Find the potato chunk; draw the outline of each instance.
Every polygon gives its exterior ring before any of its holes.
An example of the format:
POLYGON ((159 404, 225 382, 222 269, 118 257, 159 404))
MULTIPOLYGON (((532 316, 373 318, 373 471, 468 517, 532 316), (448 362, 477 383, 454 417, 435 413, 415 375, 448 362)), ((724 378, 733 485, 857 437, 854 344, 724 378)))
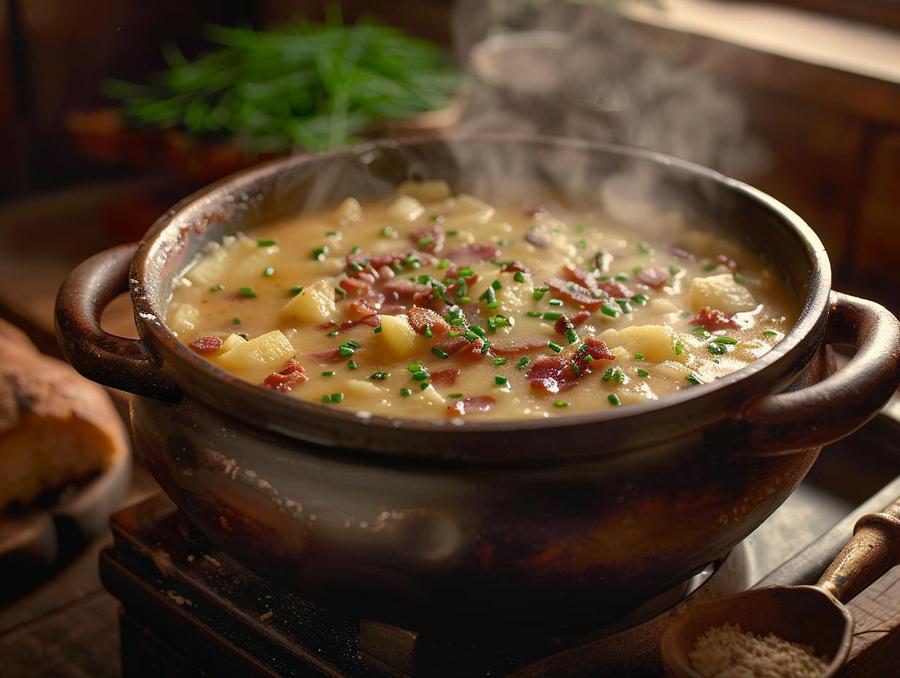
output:
POLYGON ((282 331, 274 330, 237 345, 232 349, 220 355, 217 360, 222 367, 237 374, 246 380, 256 383, 260 383, 270 374, 282 369, 290 358, 297 353, 282 331))
POLYGON ((632 354, 642 353, 647 361, 656 363, 668 360, 678 361, 683 363, 686 359, 686 350, 677 332, 670 325, 642 325, 626 327, 620 330, 608 330, 600 335, 601 339, 611 346, 622 346, 632 354))
POLYGON ((412 221, 416 219, 424 213, 424 208, 420 202, 414 198, 406 195, 397 198, 388 208, 388 214, 394 219, 406 221, 412 221))
POLYGON ((710 307, 728 313, 753 310, 757 305, 757 301, 746 287, 734 280, 733 275, 729 273, 706 277, 700 277, 693 279, 691 287, 691 303, 693 310, 697 311, 704 307, 710 307))
POLYGON ((397 192, 402 195, 409 196, 425 203, 436 203, 450 197, 450 189, 447 183, 442 180, 431 180, 418 182, 408 181, 404 182, 398 186, 397 192))
POLYGON ((223 354, 242 344, 247 342, 247 339, 237 334, 232 333, 226 338, 220 348, 219 353, 223 354))
POLYGON ((381 319, 382 331, 377 335, 385 348, 398 357, 410 356, 415 350, 417 342, 417 335, 410 324, 406 315, 399 315, 395 316, 383 315, 381 319))
POLYGON ((168 315, 167 322, 170 328, 177 334, 188 332, 194 329, 200 318, 200 311, 196 306, 186 303, 173 305, 168 315))
POLYGON ((284 306, 281 312, 282 318, 296 320, 304 323, 319 324, 330 320, 335 313, 336 309, 333 286, 329 281, 324 279, 307 286, 284 306))

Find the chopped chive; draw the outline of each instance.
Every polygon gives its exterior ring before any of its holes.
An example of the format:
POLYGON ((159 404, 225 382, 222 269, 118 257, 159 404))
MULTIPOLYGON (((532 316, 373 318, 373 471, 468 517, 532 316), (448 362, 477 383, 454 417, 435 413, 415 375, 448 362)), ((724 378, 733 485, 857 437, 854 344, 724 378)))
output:
POLYGON ((466 267, 459 269, 458 273, 460 277, 470 277, 474 274, 474 270, 470 267, 466 267))
POLYGON ((485 330, 477 325, 471 325, 469 330, 473 332, 481 338, 485 338, 485 330))
POLYGON ((601 312, 605 315, 615 318, 619 312, 612 306, 605 302, 601 307, 601 312))
POLYGON ((338 235, 338 232, 334 230, 328 230, 330 231, 326 231, 325 236, 328 237, 333 237, 338 235))
POLYGON ((495 375, 494 381, 496 385, 502 386, 506 386, 508 383, 508 377, 501 375, 495 375))
POLYGON ((345 345, 342 345, 338 347, 339 349, 339 353, 341 356, 348 357, 354 355, 355 352, 353 348, 345 345))
POLYGON ((539 311, 532 311, 534 310, 526 312, 528 313, 525 314, 530 317, 538 318, 542 317, 542 313, 539 311))
POLYGON ((434 243, 433 237, 427 236, 418 240, 417 245, 421 250, 428 246, 434 243))
POLYGON ((515 281, 520 283, 524 283, 526 280, 524 273, 521 271, 516 271, 513 276, 515 281))
POLYGON ((679 274, 682 270, 679 266, 672 264, 671 263, 668 267, 669 272, 671 276, 675 276, 679 274))
POLYGON ((621 402, 619 398, 616 394, 612 393, 608 395, 608 400, 613 406, 617 406, 621 405, 621 402))
POLYGON ((236 325, 241 325, 241 319, 238 317, 233 317, 231 321, 232 324, 238 326, 236 325))
POLYGON ((221 283, 219 283, 210 287, 210 292, 217 292, 225 289, 225 285, 221 283))
POLYGON ((556 353, 560 353, 562 350, 562 346, 559 345, 552 341, 548 342, 547 347, 551 350, 556 353))
POLYGON ((334 329, 327 333, 327 335, 332 337, 337 336, 339 335, 339 331, 338 329, 334 329))
POLYGON ((446 236, 451 237, 456 237, 458 234, 458 230, 449 230, 446 232, 446 236))
POLYGON ((623 313, 628 314, 632 313, 633 310, 631 305, 627 299, 616 299, 616 303, 618 304, 621 309, 623 313))
POLYGON ((301 285, 297 285, 290 288, 288 292, 289 296, 294 297, 301 293, 305 287, 301 285))
POLYGON ((329 394, 322 395, 321 402, 325 404, 331 403, 331 398, 329 394))
POLYGON ((430 376, 428 372, 424 371, 420 371, 415 373, 411 375, 412 381, 423 381, 427 380, 430 376))
POLYGON ((430 338, 433 337, 433 332, 431 328, 430 324, 426 324, 425 327, 424 332, 425 336, 430 338))
POLYGON ((433 354, 440 358, 445 359, 449 357, 449 353, 446 351, 438 347, 433 347, 431 350, 433 354))
POLYGON ((713 341, 718 344, 727 345, 736 345, 739 341, 731 337, 725 336, 718 336, 713 341))
POLYGON ((605 372, 602 378, 603 381, 608 382, 612 380, 616 383, 621 384, 625 382, 625 375, 622 369, 618 367, 610 367, 605 372))
POLYGON ((352 370, 356 370, 358 368, 358 364, 356 360, 351 360, 347 362, 347 367, 352 370))
POLYGON ((536 301, 540 301, 549 289, 547 286, 541 286, 543 287, 534 288, 532 298, 536 301))
POLYGON ((636 372, 640 377, 645 378, 649 377, 650 375, 649 371, 646 370, 642 368, 638 368, 637 367, 636 372))
POLYGON ((495 300, 486 304, 486 307, 491 310, 495 310, 497 309, 501 306, 500 302, 495 300))
POLYGON ((550 312, 544 312, 541 317, 545 320, 549 320, 554 321, 559 319, 563 314, 559 312, 552 311, 550 312))
POLYGON ((380 234, 382 237, 391 238, 396 234, 396 230, 390 225, 386 225, 380 230, 380 234))
POLYGON ((736 271, 733 275, 733 279, 736 283, 744 285, 747 281, 746 276, 736 271))
POLYGON ((555 400, 553 403, 553 407, 560 409, 565 408, 569 406, 569 402, 562 400, 555 400))
POLYGON ((239 290, 239 296, 246 298, 255 298, 259 295, 250 287, 241 287, 239 290))
POLYGON ((364 270, 364 265, 360 263, 356 262, 350 264, 350 269, 355 272, 360 272, 364 270))
POLYGON ((347 291, 340 287, 335 287, 334 290, 336 295, 340 298, 344 298, 348 295, 347 291))
POLYGON ((650 300, 647 296, 642 294, 638 294, 631 297, 632 301, 640 305, 644 305, 650 300))
POLYGON ((715 342, 711 342, 711 343, 707 345, 707 350, 711 355, 718 356, 725 354, 727 350, 726 346, 720 344, 715 342))
POLYGON ((330 250, 327 246, 323 245, 313 250, 311 257, 314 261, 323 261, 326 257, 330 250))
POLYGON ((554 306, 562 306, 563 304, 562 300, 557 299, 553 298, 555 299, 550 299, 548 302, 549 305, 554 306))
POLYGON ((530 360, 527 356, 522 356, 519 360, 516 365, 517 370, 518 369, 523 369, 529 364, 530 360))
POLYGON ((497 357, 492 360, 493 365, 497 366, 501 366, 502 365, 507 364, 508 360, 504 357, 497 357))
POLYGON ((646 241, 640 241, 636 244, 639 251, 645 254, 651 254, 654 252, 646 241))
POLYGON ((350 251, 350 254, 355 254, 359 252, 360 251, 360 247, 355 245, 355 246, 352 247, 350 251))
POLYGON ((334 371, 328 370, 330 371, 323 371, 320 376, 327 377, 332 377, 336 374, 335 371, 334 371))
POLYGON ((703 265, 703 270, 708 272, 713 270, 717 268, 718 267, 718 263, 716 262, 710 261, 704 264, 703 265))
POLYGON ((400 395, 403 397, 407 397, 411 395, 412 395, 412 390, 406 387, 404 387, 400 389, 400 395))
POLYGON ((635 361, 644 361, 645 357, 643 353, 635 353, 633 357, 635 361))
POLYGON ((614 280, 621 282, 627 282, 630 280, 630 276, 627 274, 623 273, 619 273, 614 276, 614 280))
POLYGON ((268 239, 264 240, 258 240, 257 243, 258 247, 264 248, 265 247, 269 247, 277 245, 277 241, 273 239, 268 239))
POLYGON ((438 270, 445 270, 449 268, 450 262, 448 259, 444 259, 440 260, 437 266, 438 270))
POLYGON ((701 326, 694 326, 691 331, 694 334, 703 339, 708 339, 711 335, 706 329, 701 326))
POLYGON ((382 381, 386 379, 390 376, 390 372, 384 371, 376 371, 369 376, 369 379, 382 381))
POLYGON ((694 375, 692 374, 688 375, 685 379, 690 383, 694 385, 699 385, 703 383, 694 375))
POLYGON ((763 331, 763 335, 771 337, 778 336, 779 332, 769 329, 763 331))
POLYGON ((674 341, 672 347, 675 355, 680 355, 685 352, 685 347, 683 341, 679 338, 674 341))
POLYGON ((455 392, 453 393, 448 394, 448 397, 453 398, 461 398, 464 394, 460 392, 455 392))
POLYGON ((691 312, 686 310, 682 310, 679 315, 683 318, 687 318, 691 317, 691 312))
POLYGON ((412 373, 422 372, 423 366, 417 362, 413 362, 407 366, 407 370, 412 373))
POLYGON ((637 275, 643 271, 643 266, 636 266, 631 269, 631 274, 633 275, 637 275))
POLYGON ((383 328, 382 329, 382 325, 379 325, 373 328, 373 333, 376 334, 381 333, 383 328))
POLYGON ((578 341, 578 337, 574 329, 570 325, 566 330, 565 336, 569 344, 575 343, 578 341))
POLYGON ((430 382, 426 381, 422 381, 419 385, 420 391, 424 391, 425 390, 431 385, 430 382))
POLYGON ((491 343, 489 340, 485 339, 482 346, 481 350, 481 354, 486 354, 488 353, 490 349, 491 343))
POLYGON ((502 288, 502 284, 500 280, 499 279, 495 279, 491 284, 491 286, 494 290, 498 290, 502 288))

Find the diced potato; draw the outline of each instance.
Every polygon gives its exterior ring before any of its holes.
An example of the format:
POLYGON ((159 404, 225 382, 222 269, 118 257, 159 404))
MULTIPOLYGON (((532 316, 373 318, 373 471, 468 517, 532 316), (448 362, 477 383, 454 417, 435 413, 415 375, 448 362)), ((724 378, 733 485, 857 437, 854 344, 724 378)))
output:
POLYGON ((397 198, 388 208, 388 214, 395 219, 405 221, 412 221, 416 219, 424 213, 424 208, 420 202, 414 198, 406 195, 397 198))
POLYGON ((231 252, 231 248, 215 243, 215 246, 210 248, 185 274, 186 279, 197 285, 208 287, 221 282, 227 264, 226 260, 231 252))
POLYGON ((382 331, 377 335, 385 348, 398 357, 405 357, 413 354, 416 349, 417 336, 410 324, 406 315, 399 315, 395 316, 383 315, 381 319, 382 331))
POLYGON ((762 339, 751 339, 746 341, 743 341, 734 346, 732 353, 732 357, 746 362, 751 362, 761 357, 771 350, 771 345, 762 339))
POLYGON ((185 333, 194 329, 199 320, 200 314, 199 310, 195 305, 184 303, 180 303, 170 308, 167 318, 167 325, 177 334, 185 333))
POLYGON ((439 392, 434 389, 432 385, 429 385, 428 387, 420 392, 420 399, 434 405, 444 405, 447 401, 439 392))
POLYGON ((611 346, 621 346, 628 350, 630 354, 642 353, 648 362, 659 362, 670 360, 685 362, 687 354, 682 341, 676 331, 670 325, 642 325, 625 327, 619 330, 608 330, 600 335, 601 339, 611 346))
POLYGON ((333 286, 329 280, 322 279, 306 287, 283 307, 281 311, 282 318, 313 324, 320 324, 331 319, 336 311, 336 306, 333 286))
POLYGON ((685 379, 692 371, 682 363, 673 361, 663 361, 654 367, 653 374, 662 377, 672 379, 679 381, 685 379))
POLYGON ((447 199, 450 195, 450 189, 447 183, 441 180, 415 182, 411 181, 404 182, 398 186, 397 190, 398 194, 412 197, 424 203, 435 203, 447 199))
POLYGON ((673 302, 668 299, 656 297, 650 300, 648 304, 648 309, 656 313, 662 314, 678 312, 678 307, 673 302))
POLYGON ((363 215, 362 206, 356 198, 350 197, 344 200, 334 211, 335 217, 351 222, 359 221, 363 215))
POLYGON ((455 211, 461 214, 471 215, 480 223, 485 223, 493 216, 496 211, 494 207, 483 201, 467 194, 460 194, 457 198, 455 211))
POLYGON ((745 286, 735 281, 732 274, 728 273, 705 277, 694 278, 691 285, 691 305, 695 311, 707 306, 728 313, 753 310, 757 305, 757 301, 745 286))
POLYGON ((296 354, 295 349, 281 331, 274 330, 237 345, 229 351, 218 356, 217 362, 225 369, 235 373, 251 382, 260 383, 270 374, 282 369, 290 358, 296 354))
POLYGON ((247 339, 237 334, 230 334, 224 341, 220 349, 220 354, 231 350, 239 345, 247 342, 247 339))
POLYGON ((345 394, 349 396, 370 397, 377 397, 383 394, 385 391, 369 381, 355 380, 349 380, 344 387, 345 394))

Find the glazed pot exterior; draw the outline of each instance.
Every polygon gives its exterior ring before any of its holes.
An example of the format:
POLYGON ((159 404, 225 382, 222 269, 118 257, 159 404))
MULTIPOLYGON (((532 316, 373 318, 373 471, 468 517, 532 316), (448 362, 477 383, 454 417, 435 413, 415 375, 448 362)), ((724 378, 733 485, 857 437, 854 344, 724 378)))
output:
POLYGON ((310 596, 348 605, 381 618, 419 621, 447 612, 547 623, 614 616, 681 582, 724 555, 778 507, 804 477, 821 445, 851 433, 875 414, 900 383, 900 324, 879 305, 831 291, 828 259, 818 238, 795 214, 769 196, 703 168, 645 151, 547 138, 486 137, 438 141, 379 142, 328 154, 283 160, 231 177, 189 198, 166 214, 139 245, 120 247, 86 261, 63 284, 57 302, 57 327, 63 352, 82 373, 102 383, 133 392, 132 423, 137 450, 158 481, 190 519, 216 544, 260 573, 310 596), (455 422, 369 416, 280 394, 230 376, 191 352, 164 324, 165 308, 175 280, 209 242, 264 221, 335 203, 351 195, 364 200, 387 195, 396 183, 412 178, 440 179, 493 200, 519 198, 529 181, 580 196, 611 177, 623 181, 653 178, 655 208, 716 224, 761 254, 796 293, 803 309, 796 324, 767 354, 739 372, 654 402, 537 420, 455 422), (124 289, 130 290, 140 341, 104 334, 99 322, 103 307, 124 289), (846 366, 829 377, 825 343, 852 344, 858 351, 846 366))

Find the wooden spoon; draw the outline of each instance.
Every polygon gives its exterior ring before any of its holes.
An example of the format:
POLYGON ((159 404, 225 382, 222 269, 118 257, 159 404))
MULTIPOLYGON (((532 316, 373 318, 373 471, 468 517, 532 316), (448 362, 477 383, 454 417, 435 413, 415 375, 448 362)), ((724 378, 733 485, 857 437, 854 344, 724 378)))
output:
POLYGON ((900 563, 900 497, 880 512, 863 515, 855 525, 854 535, 814 586, 775 586, 752 590, 690 608, 667 628, 661 639, 661 648, 664 664, 671 674, 679 678, 698 678, 699 674, 693 669, 689 657, 697 639, 708 630, 728 623, 739 625, 744 631, 763 636, 771 633, 785 640, 812 647, 816 654, 830 663, 822 677, 833 676, 846 660, 851 642, 853 619, 843 603, 849 601, 892 567, 900 563))

